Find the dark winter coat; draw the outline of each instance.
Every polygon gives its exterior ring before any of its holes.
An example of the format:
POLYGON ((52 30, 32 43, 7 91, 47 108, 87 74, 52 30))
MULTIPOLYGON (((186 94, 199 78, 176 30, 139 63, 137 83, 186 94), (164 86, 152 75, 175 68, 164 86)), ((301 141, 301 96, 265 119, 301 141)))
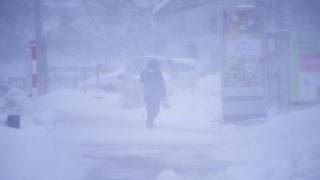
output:
POLYGON ((152 70, 148 69, 146 69, 141 73, 140 80, 143 84, 144 90, 144 97, 145 101, 159 101, 164 98, 165 98, 166 94, 166 89, 164 80, 162 74, 159 69, 152 70))

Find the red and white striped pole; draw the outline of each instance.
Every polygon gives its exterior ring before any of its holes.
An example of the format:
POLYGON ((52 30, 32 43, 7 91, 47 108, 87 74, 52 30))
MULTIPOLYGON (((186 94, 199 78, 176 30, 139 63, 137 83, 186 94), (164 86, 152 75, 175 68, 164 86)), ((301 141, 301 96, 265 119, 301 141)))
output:
POLYGON ((33 42, 30 42, 29 46, 31 50, 31 59, 32 67, 31 65, 32 81, 32 87, 31 94, 32 92, 32 97, 35 97, 37 94, 37 52, 38 54, 37 49, 37 43, 35 41, 31 41, 33 42))

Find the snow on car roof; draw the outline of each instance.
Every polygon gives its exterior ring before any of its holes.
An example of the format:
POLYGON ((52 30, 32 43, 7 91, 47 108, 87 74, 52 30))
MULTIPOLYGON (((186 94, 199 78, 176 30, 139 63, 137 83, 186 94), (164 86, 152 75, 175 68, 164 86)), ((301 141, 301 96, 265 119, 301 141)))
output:
POLYGON ((125 68, 125 73, 132 74, 136 74, 142 71, 143 68, 145 68, 145 66, 148 60, 152 59, 153 60, 157 60, 161 65, 164 71, 172 71, 172 68, 179 69, 189 69, 186 67, 177 67, 177 65, 181 64, 179 65, 189 66, 191 67, 195 65, 197 61, 196 59, 188 58, 165 57, 161 56, 156 56, 150 55, 152 56, 138 56, 131 58, 132 59, 128 61, 125 68))
POLYGON ((197 62, 197 60, 193 58, 187 58, 175 57, 171 57, 157 56, 152 55, 148 56, 137 56, 130 59, 133 60, 142 60, 146 59, 163 60, 171 60, 172 62, 183 63, 193 63, 197 62))

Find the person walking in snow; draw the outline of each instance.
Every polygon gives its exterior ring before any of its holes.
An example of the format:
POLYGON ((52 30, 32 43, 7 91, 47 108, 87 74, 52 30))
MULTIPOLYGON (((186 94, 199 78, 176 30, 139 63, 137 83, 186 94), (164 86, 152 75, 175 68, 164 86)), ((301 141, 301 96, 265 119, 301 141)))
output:
POLYGON ((140 80, 143 85, 144 93, 144 98, 145 106, 147 114, 146 124, 148 128, 153 128, 154 126, 154 120, 157 116, 159 112, 160 108, 161 101, 165 99, 166 95, 166 88, 162 73, 161 74, 160 68, 160 64, 155 60, 149 60, 146 69, 142 71, 141 75, 140 76, 140 80))

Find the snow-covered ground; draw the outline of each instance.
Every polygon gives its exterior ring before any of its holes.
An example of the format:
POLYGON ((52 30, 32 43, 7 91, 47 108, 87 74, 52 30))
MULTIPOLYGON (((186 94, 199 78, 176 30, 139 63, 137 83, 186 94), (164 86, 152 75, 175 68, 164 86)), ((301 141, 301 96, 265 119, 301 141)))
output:
POLYGON ((320 144, 319 137, 320 120, 320 106, 289 114, 282 115, 264 122, 239 125, 221 123, 221 110, 219 76, 211 75, 200 81, 197 87, 191 90, 185 90, 170 96, 169 100, 171 104, 171 109, 161 109, 160 115, 156 120, 157 129, 147 129, 144 124, 145 114, 144 109, 122 109, 119 95, 101 93, 98 99, 94 92, 88 92, 65 90, 55 91, 45 96, 39 97, 30 109, 22 115, 22 130, 17 130, 0 126, 0 145, 1 149, 0 158, 0 179, 11 180, 99 180, 106 179, 173 180, 210 180, 214 179, 231 180, 315 180, 320 178, 320 144))

